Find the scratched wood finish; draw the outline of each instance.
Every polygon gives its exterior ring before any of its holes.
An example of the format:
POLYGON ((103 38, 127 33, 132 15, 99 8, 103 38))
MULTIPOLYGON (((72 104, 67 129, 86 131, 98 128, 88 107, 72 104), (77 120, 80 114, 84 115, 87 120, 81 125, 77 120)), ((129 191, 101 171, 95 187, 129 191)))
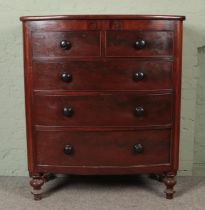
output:
POLYGON ((34 199, 41 199, 41 194, 40 190, 45 180, 43 175, 50 172, 55 173, 81 174, 85 175, 92 174, 102 175, 115 174, 156 173, 165 174, 166 196, 170 200, 174 193, 173 187, 175 183, 174 177, 178 171, 179 148, 181 80, 182 28, 184 16, 138 15, 66 15, 62 16, 20 17, 23 24, 24 46, 24 61, 26 116, 28 163, 29 174, 32 178, 31 185, 34 190, 34 199), (70 41, 71 47, 66 50, 59 46, 62 40, 70 41), (64 116, 64 106, 71 107, 73 112, 71 116, 64 116), (133 145, 140 149, 139 143, 143 145, 143 152, 138 154, 133 153, 133 145), (74 152, 66 156, 64 150, 66 145, 71 145, 74 152), (143 108, 143 114, 139 116, 135 113, 137 107, 143 108), (62 80, 62 73, 71 76, 69 81, 62 80), (139 48, 138 42, 144 41, 145 45, 139 48), (136 80, 136 75, 141 75, 142 72, 144 77, 136 80))
POLYGON ((76 61, 65 62, 51 63, 33 62, 33 86, 34 90, 64 90, 68 91, 111 90, 154 90, 173 89, 173 84, 172 77, 173 63, 164 61, 139 61, 131 60, 127 61, 117 60, 119 61, 114 60, 110 61, 97 61, 93 62, 87 61, 82 61, 74 62, 76 61), (67 81, 62 80, 62 74, 68 74, 72 78, 67 81), (143 78, 137 80, 136 73, 143 73, 143 78))

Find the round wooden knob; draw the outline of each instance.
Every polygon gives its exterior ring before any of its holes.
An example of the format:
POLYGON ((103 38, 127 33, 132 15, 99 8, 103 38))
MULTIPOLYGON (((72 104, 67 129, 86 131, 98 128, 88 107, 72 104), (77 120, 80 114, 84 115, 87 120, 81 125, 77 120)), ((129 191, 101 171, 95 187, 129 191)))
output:
POLYGON ((142 39, 138 39, 140 40, 136 40, 135 45, 135 46, 137 49, 141 49, 145 48, 146 44, 146 41, 142 39))
POLYGON ((134 76, 133 77, 135 81, 140 81, 144 79, 145 75, 143 72, 138 72, 134 73, 134 76))
POLYGON ((140 106, 139 106, 135 108, 135 115, 140 117, 141 116, 145 115, 144 114, 144 108, 140 106))
POLYGON ((64 153, 67 155, 70 155, 72 153, 73 149, 74 148, 70 145, 65 145, 64 149, 64 153))
POLYGON ((71 48, 71 42, 66 40, 62 40, 61 42, 60 40, 60 46, 61 48, 66 50, 71 48))
POLYGON ((63 112, 64 116, 69 117, 71 117, 73 114, 73 109, 70 107, 64 107, 63 112))
POLYGON ((72 80, 72 76, 70 74, 66 73, 62 73, 61 75, 61 79, 65 82, 70 82, 72 80))
POLYGON ((135 144, 133 147, 135 153, 139 154, 143 152, 144 150, 144 148, 142 144, 135 144))

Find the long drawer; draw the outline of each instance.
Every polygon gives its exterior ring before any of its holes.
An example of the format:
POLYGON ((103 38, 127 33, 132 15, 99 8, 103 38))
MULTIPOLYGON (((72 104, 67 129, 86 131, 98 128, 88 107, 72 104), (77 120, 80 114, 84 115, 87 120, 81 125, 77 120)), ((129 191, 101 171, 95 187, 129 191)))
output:
POLYGON ((33 83, 34 89, 39 90, 63 90, 72 91, 101 90, 150 90, 169 89, 173 88, 172 79, 172 68, 173 70, 172 62, 160 61, 148 61, 120 60, 114 61, 95 61, 91 62, 87 61, 77 61, 61 63, 45 63, 33 62, 33 83))
POLYGON ((171 124, 172 122, 172 102, 173 96, 171 93, 163 94, 151 94, 139 95, 133 92, 104 93, 102 92, 95 93, 88 92, 84 93, 75 93, 67 95, 46 95, 36 94, 34 98, 34 122, 36 125, 69 126, 145 126, 171 124))
POLYGON ((35 135, 36 164, 39 165, 74 166, 121 166, 144 165, 165 164, 170 163, 170 145, 171 131, 168 129, 165 130, 125 131, 103 131, 105 132, 97 131, 93 132, 59 131, 52 132, 44 131, 38 131, 35 135))

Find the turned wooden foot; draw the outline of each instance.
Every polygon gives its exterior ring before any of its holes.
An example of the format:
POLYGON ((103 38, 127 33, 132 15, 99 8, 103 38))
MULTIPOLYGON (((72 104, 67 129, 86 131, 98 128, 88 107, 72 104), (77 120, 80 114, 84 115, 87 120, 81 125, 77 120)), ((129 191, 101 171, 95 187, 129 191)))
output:
POLYGON ((164 191, 166 195, 166 198, 169 199, 173 199, 173 196, 175 192, 174 189, 175 183, 176 185, 176 180, 174 179, 175 175, 176 174, 167 174, 164 179, 164 181, 163 179, 165 186, 166 184, 166 190, 164 191))
POLYGON ((34 200, 41 200, 42 196, 42 192, 41 188, 43 185, 45 181, 43 177, 44 176, 38 175, 34 176, 32 176, 32 181, 31 179, 30 184, 32 187, 33 188, 31 193, 33 194, 34 198, 34 200))

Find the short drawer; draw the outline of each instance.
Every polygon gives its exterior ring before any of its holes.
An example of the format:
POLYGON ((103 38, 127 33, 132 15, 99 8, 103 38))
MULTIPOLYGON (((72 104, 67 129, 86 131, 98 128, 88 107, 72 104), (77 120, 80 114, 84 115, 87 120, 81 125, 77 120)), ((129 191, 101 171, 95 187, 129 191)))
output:
POLYGON ((86 31, 80 32, 74 31, 75 32, 70 31, 72 32, 33 32, 32 35, 32 41, 33 57, 65 57, 70 56, 68 57, 90 56, 100 56, 100 32, 90 31, 86 31))
POLYGON ((66 166, 123 166, 144 165, 165 164, 170 163, 170 144, 171 132, 168 130, 156 130, 122 131, 97 131, 93 132, 71 131, 68 132, 64 131, 38 131, 35 135, 36 165, 43 165, 66 166))
POLYGON ((33 86, 35 90, 61 90, 74 91, 97 90, 147 90, 170 89, 172 88, 172 68, 173 70, 172 62, 160 61, 135 61, 131 60, 127 61, 120 61, 95 61, 91 62, 87 61, 80 61, 61 63, 33 63, 33 86))
POLYGON ((173 54, 173 47, 174 33, 169 31, 108 31, 106 34, 106 55, 108 56, 112 56, 135 57, 141 57, 145 56, 149 57, 160 56, 172 56, 173 54))
POLYGON ((36 125, 69 126, 144 126, 159 125, 170 124, 172 121, 172 94, 156 94, 138 95, 132 92, 126 93, 122 92, 116 93, 91 93, 84 93, 65 95, 36 95, 34 99, 34 121, 36 125))

